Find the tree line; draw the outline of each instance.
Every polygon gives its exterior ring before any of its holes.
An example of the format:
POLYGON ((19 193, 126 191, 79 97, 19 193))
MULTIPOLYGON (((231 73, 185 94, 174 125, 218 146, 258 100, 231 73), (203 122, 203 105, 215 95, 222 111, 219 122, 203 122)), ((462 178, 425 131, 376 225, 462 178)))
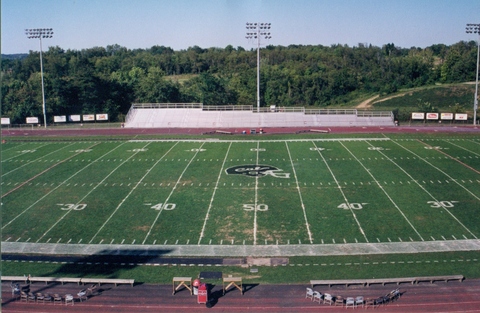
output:
MULTIPOLYGON (((129 49, 116 45, 78 50, 65 50, 59 47, 51 47, 43 53, 44 77, 48 123, 53 122, 53 115, 108 113, 111 121, 121 121, 132 103, 200 102, 206 105, 255 105, 257 80, 256 71, 257 58, 256 49, 247 50, 241 47, 210 48, 190 47, 185 50, 175 51, 169 47, 155 46, 148 49, 129 49)), ((268 46, 261 49, 261 105, 337 107, 363 94, 389 94, 401 89, 442 83, 463 82, 475 79, 475 72, 477 47, 474 41, 462 41, 450 46, 439 44, 424 48, 402 48, 389 43, 381 47, 364 44, 352 47, 337 44, 329 46, 313 45, 268 46)), ((3 117, 10 117, 12 124, 23 124, 27 116, 42 116, 42 102, 39 52, 31 51, 23 58, 2 58, 1 65, 2 84, 1 100, 3 117)))

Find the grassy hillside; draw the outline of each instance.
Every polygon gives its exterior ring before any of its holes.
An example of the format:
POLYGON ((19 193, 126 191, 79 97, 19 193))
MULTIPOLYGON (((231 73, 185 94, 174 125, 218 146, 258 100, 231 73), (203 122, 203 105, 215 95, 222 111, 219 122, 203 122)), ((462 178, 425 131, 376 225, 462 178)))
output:
POLYGON ((354 102, 356 108, 363 109, 386 110, 392 110, 400 121, 409 121, 412 112, 438 112, 469 113, 469 119, 473 118, 473 104, 475 89, 475 84, 469 83, 458 84, 438 85, 402 90, 394 94, 378 96, 366 100, 365 97, 360 97, 354 102))
POLYGON ((451 112, 453 106, 458 103, 467 112, 473 108, 473 101, 475 89, 475 84, 454 84, 452 85, 442 85, 432 86, 407 90, 404 90, 393 95, 385 96, 377 98, 373 103, 373 107, 376 109, 389 110, 399 108, 397 109, 413 110, 418 109, 419 102, 423 103, 428 102, 435 108, 436 108, 441 112, 451 112))

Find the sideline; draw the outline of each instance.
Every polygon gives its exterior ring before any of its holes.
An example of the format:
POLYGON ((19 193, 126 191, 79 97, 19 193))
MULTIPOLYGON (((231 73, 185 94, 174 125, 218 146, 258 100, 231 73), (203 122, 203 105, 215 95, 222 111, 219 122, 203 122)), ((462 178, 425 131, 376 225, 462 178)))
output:
POLYGON ((127 255, 155 256, 161 254, 165 256, 205 256, 240 257, 249 256, 253 257, 294 256, 322 256, 378 254, 400 254, 434 252, 444 252, 480 250, 480 239, 469 239, 467 240, 456 240, 420 242, 361 243, 333 244, 273 245, 150 245, 120 245, 98 244, 65 244, 41 243, 1 242, 1 253, 20 254, 83 255, 127 255))

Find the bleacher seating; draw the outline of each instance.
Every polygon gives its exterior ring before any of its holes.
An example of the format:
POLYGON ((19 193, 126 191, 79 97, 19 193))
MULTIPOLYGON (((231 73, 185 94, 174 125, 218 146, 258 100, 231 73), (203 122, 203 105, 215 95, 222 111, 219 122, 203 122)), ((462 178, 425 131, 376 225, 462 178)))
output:
POLYGON ((358 111, 353 109, 345 110, 308 110, 308 112, 302 108, 292 108, 279 109, 274 112, 270 111, 255 112, 255 108, 247 111, 243 105, 237 110, 235 106, 217 108, 212 106, 204 108, 201 104, 192 106, 187 104, 181 105, 151 104, 145 105, 133 104, 127 116, 125 127, 132 128, 246 128, 269 127, 333 127, 338 126, 342 127, 357 126, 394 126, 393 116, 392 112, 382 111, 358 111))

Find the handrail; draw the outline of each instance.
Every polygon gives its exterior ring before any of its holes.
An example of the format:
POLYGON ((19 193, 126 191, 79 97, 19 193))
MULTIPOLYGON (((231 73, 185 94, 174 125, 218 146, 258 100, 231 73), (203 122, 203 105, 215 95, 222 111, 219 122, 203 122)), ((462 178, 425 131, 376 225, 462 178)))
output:
POLYGON ((200 108, 200 110, 203 106, 203 103, 133 103, 131 108, 136 109, 142 109, 163 108, 178 108, 191 109, 200 108))

